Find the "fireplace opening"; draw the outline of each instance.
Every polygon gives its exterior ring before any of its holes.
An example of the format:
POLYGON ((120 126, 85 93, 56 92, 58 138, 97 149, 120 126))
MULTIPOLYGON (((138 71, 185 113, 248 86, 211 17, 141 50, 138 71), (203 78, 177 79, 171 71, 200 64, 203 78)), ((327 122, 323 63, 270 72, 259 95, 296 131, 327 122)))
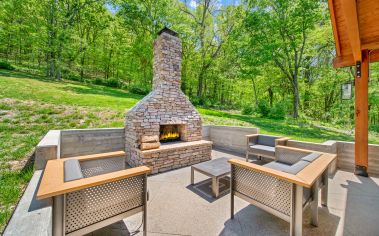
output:
POLYGON ((181 139, 181 130, 180 125, 161 125, 160 128, 160 137, 159 135, 160 142, 164 143, 169 142, 180 141, 181 139))

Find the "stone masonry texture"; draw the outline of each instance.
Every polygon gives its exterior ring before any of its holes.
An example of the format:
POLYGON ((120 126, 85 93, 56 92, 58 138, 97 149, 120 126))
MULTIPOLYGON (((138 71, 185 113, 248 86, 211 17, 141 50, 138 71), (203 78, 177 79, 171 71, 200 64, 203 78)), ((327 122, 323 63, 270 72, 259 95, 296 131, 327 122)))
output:
MULTIPOLYGON (((182 49, 181 40, 177 37, 163 31, 157 38, 154 43, 153 85, 153 90, 131 109, 127 112, 125 122, 125 140, 126 160, 129 165, 133 167, 141 165, 147 165, 155 170, 169 169, 175 166, 183 166, 181 164, 165 161, 151 161, 152 156, 163 160, 163 154, 167 159, 174 154, 166 152, 160 152, 157 148, 158 155, 144 155, 139 148, 142 136, 146 136, 159 135, 160 125, 174 124, 181 125, 181 140, 187 142, 197 141, 202 139, 202 122, 199 114, 191 103, 186 95, 180 90, 181 78, 181 65, 182 49)), ((208 144, 204 144, 203 150, 207 150, 202 154, 208 161, 211 157, 211 151, 208 144)), ((185 150, 185 155, 190 156, 190 150, 185 150)), ((193 163, 188 161, 187 166, 193 163)), ((194 150, 198 151, 198 145, 194 150)), ((191 149, 189 146, 185 149, 191 149)), ((191 157, 186 158, 191 160, 191 157)))

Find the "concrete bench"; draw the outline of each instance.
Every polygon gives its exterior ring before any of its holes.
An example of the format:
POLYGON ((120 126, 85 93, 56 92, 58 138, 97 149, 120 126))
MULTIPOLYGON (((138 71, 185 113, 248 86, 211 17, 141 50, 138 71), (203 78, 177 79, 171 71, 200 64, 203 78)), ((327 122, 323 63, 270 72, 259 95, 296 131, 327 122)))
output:
POLYGON ((36 170, 34 174, 25 191, 12 216, 4 232, 4 236, 36 235, 41 236, 52 235, 52 199, 38 200, 36 197, 37 191, 41 178, 42 174, 42 170, 36 170))

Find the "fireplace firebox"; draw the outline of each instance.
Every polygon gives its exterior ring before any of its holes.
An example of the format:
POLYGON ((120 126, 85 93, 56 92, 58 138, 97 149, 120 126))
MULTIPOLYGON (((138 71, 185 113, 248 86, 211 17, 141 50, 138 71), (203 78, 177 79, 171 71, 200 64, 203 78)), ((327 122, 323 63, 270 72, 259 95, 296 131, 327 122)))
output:
POLYGON ((172 124, 168 124, 170 125, 160 125, 160 133, 159 138, 160 142, 164 143, 171 142, 180 141, 182 138, 182 134, 181 129, 182 131, 182 125, 172 124))

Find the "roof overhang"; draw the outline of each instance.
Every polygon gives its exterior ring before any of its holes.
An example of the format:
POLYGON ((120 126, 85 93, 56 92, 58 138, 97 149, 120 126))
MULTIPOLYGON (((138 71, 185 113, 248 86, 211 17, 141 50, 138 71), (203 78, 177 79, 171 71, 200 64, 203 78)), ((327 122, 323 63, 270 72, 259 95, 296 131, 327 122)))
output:
POLYGON ((357 61, 361 61, 362 57, 362 50, 370 50, 370 62, 379 61, 379 0, 328 0, 329 7, 334 36, 336 47, 336 56, 333 61, 333 66, 336 68, 351 66, 355 65, 357 61))

